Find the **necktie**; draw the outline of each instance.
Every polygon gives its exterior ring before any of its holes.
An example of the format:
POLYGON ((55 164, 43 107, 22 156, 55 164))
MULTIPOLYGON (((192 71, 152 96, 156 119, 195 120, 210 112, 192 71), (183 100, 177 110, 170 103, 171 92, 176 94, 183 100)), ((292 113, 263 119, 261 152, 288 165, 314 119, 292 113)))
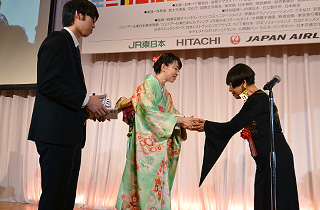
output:
POLYGON ((79 46, 77 46, 76 49, 78 59, 77 59, 80 65, 81 72, 82 72, 81 76, 84 82, 84 76, 82 70, 83 72, 81 62, 81 58, 79 46))
POLYGON ((79 46, 77 46, 76 49, 78 57, 78 61, 80 64, 81 67, 81 58, 79 46))

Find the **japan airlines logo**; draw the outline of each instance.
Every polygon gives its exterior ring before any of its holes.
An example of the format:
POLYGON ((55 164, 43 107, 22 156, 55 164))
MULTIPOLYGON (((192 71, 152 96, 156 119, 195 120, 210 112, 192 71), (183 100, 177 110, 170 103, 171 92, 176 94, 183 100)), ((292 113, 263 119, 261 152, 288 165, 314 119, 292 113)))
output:
POLYGON ((240 43, 240 36, 238 35, 235 35, 231 36, 230 40, 232 44, 236 45, 240 43))

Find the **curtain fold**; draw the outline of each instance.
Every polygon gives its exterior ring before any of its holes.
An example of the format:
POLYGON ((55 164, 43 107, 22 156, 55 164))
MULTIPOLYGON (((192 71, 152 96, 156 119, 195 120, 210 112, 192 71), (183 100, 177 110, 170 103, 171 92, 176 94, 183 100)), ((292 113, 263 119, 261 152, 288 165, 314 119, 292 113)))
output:
MULTIPOLYGON (((235 63, 246 63, 256 72, 256 85, 260 88, 275 75, 279 75, 282 81, 273 88, 275 102, 278 108, 283 131, 294 155, 300 205, 302 210, 320 209, 320 129, 320 103, 318 86, 320 75, 320 44, 309 45, 273 46, 237 48, 207 49, 171 51, 181 58, 183 65, 178 78, 173 84, 167 82, 167 88, 172 95, 175 107, 186 116, 192 115, 209 120, 222 122, 230 120, 242 107, 243 102, 232 97, 225 82, 226 73, 235 63)), ((183 145, 172 193, 172 209, 179 210, 224 210, 253 209, 253 191, 255 166, 246 141, 242 140, 239 133, 235 134, 201 187, 198 187, 202 163, 205 134, 188 131, 188 139, 183 145)), ((10 91, 0 90, 0 97, 0 201, 37 203, 41 192, 39 159, 34 142, 26 141, 35 97, 35 90, 10 91)), ((114 209, 125 161, 128 127, 122 120, 121 112, 116 120, 102 123, 89 121, 87 127, 87 139, 83 154, 77 192, 76 205, 80 207, 114 209)), ((154 74, 152 58, 164 52, 142 52, 134 53, 83 55, 83 66, 88 93, 109 93, 113 107, 120 96, 131 97, 136 87, 143 82, 146 74, 154 74)))

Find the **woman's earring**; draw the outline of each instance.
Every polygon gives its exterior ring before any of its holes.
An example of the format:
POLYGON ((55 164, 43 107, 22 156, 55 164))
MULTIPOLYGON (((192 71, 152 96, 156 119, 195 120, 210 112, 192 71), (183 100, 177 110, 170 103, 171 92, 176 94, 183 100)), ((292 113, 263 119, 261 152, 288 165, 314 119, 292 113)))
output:
POLYGON ((241 99, 245 102, 248 98, 248 92, 245 86, 243 84, 242 87, 242 93, 239 95, 241 99))

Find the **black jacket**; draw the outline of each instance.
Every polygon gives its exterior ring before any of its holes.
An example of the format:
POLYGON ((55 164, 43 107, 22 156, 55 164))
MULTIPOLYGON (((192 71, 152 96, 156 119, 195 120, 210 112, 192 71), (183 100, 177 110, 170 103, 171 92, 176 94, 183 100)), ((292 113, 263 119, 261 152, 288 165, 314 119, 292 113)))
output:
POLYGON ((35 102, 31 122, 28 139, 35 141, 68 146, 74 146, 82 142, 84 147, 85 137, 85 126, 86 114, 85 110, 81 107, 87 92, 81 65, 79 61, 74 43, 70 34, 65 29, 51 33, 45 40, 40 47, 38 54, 37 75, 37 88, 35 102))

